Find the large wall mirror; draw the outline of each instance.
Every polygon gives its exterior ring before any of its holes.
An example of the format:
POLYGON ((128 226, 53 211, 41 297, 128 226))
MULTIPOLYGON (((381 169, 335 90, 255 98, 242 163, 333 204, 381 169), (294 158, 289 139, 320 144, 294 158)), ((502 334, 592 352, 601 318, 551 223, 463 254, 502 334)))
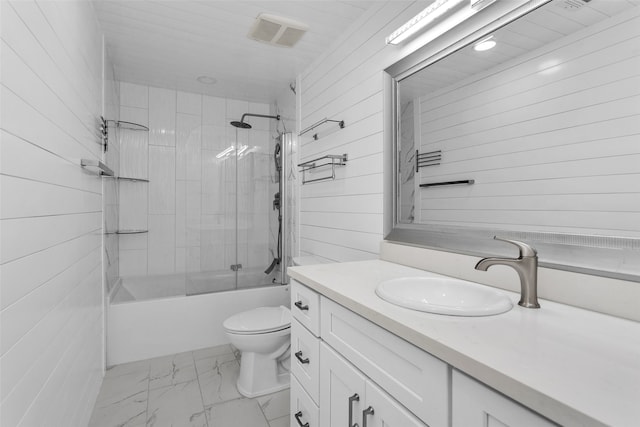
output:
POLYGON ((489 31, 485 30, 448 48, 450 54, 428 57, 420 50, 387 70, 393 121, 393 156, 392 160, 393 191, 388 240, 476 255, 514 255, 511 246, 491 240, 494 235, 528 242, 537 249, 542 266, 640 281, 640 0, 599 0, 583 1, 552 0, 489 31))

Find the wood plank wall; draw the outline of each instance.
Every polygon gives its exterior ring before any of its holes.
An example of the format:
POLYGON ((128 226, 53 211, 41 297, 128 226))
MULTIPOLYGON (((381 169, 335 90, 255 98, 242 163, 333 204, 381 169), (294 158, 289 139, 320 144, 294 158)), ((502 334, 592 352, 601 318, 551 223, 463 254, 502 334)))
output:
MULTIPOLYGON (((348 165, 337 170, 336 179, 302 186, 300 197, 300 255, 317 255, 333 261, 350 261, 377 258, 379 242, 383 239, 383 151, 384 147, 383 120, 383 70, 422 46, 433 36, 427 33, 400 46, 385 46, 384 38, 424 8, 423 2, 390 2, 374 6, 349 28, 344 35, 328 52, 317 59, 299 78, 299 128, 303 129, 326 117, 345 121, 346 128, 338 131, 328 124, 318 129, 319 138, 316 142, 311 139, 312 132, 300 137, 300 161, 310 160, 326 154, 349 154, 348 165)), ((482 27, 482 22, 471 19, 428 45, 428 51, 434 54, 447 45, 482 27)), ((486 15, 485 23, 512 8, 518 7, 518 3, 496 2, 496 16, 486 15)), ((633 159, 621 161, 628 168, 633 159)), ((598 177, 591 180, 600 182, 598 177)))
MULTIPOLYGON (((333 123, 317 128, 319 140, 315 141, 310 137, 315 131, 299 137, 301 162, 329 154, 348 154, 348 165, 336 169, 336 179, 303 185, 300 191, 300 255, 315 255, 334 261, 351 261, 377 258, 379 244, 383 237, 383 85, 382 70, 398 59, 398 49, 385 49, 384 37, 420 10, 418 5, 402 2, 375 6, 353 25, 335 46, 300 76, 300 128, 304 129, 324 118, 344 120, 347 126, 341 130, 333 123)), ((323 176, 327 170, 317 172, 312 178, 323 176)))
POLYGON ((92 6, 87 2, 37 2, 24 0, 1 3, 2 33, 2 82, 0 87, 2 103, 1 224, 2 229, 0 262, 1 348, 0 353, 1 385, 0 424, 4 426, 86 426, 101 383, 103 354, 102 297, 102 178, 86 173, 79 165, 81 158, 102 159, 97 121, 102 111, 102 38, 92 6))

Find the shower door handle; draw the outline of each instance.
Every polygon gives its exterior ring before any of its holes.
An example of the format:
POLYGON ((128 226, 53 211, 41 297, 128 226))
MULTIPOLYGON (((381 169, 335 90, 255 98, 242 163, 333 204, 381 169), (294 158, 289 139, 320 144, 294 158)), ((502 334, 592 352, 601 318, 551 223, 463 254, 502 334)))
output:
POLYGON ((296 358, 300 361, 300 363, 304 364, 308 364, 309 363, 309 359, 307 358, 302 359, 302 351, 299 351, 294 354, 296 358))
POLYGON ((303 424, 301 420, 302 415, 302 411, 298 411, 294 416, 300 427, 309 427, 309 423, 308 422, 303 424))
POLYGON ((308 305, 303 305, 302 301, 297 301, 293 304, 300 310, 302 311, 306 311, 310 308, 309 307, 308 305))

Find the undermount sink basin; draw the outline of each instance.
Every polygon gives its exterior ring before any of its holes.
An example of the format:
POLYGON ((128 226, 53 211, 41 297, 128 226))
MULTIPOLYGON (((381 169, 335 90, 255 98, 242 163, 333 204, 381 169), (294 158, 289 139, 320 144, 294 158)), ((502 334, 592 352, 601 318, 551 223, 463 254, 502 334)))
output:
POLYGON ((380 283, 376 290, 376 294, 383 299, 393 304, 415 310, 437 314, 460 316, 486 316, 499 314, 509 311, 513 305, 508 296, 501 292, 486 286, 453 278, 441 277, 408 277, 388 280, 380 283))

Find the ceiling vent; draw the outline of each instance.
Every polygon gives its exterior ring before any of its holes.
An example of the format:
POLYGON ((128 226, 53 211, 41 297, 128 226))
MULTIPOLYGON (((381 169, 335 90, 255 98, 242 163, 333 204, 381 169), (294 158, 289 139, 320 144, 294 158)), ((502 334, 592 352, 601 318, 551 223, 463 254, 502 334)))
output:
POLYGON ((273 45, 285 47, 293 47, 302 37, 308 29, 307 25, 290 19, 278 16, 262 13, 256 19, 249 32, 248 37, 255 40, 273 45))
POLYGON ((592 0, 564 0, 558 3, 559 7, 561 7, 568 10, 576 10, 581 8, 591 1, 592 0))

